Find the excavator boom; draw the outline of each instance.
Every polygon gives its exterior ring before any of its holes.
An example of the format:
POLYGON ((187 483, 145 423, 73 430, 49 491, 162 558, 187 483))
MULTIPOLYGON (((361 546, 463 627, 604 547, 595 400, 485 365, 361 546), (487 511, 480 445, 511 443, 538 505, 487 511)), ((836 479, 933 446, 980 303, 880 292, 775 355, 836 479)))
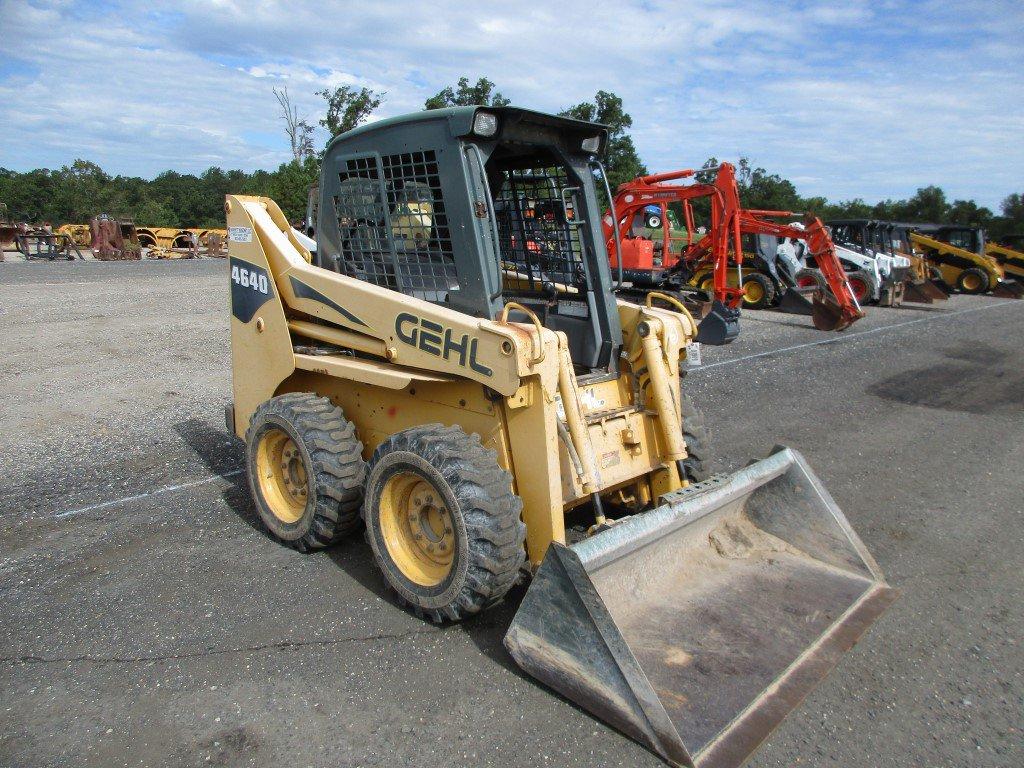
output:
MULTIPOLYGON (((820 330, 842 331, 864 315, 849 283, 828 231, 820 219, 810 214, 804 214, 803 228, 772 221, 771 218, 789 218, 799 214, 789 211, 739 209, 735 218, 740 234, 768 235, 805 241, 825 279, 830 293, 816 293, 811 310, 814 326, 820 330)), ((712 262, 718 270, 720 257, 712 249, 716 226, 713 218, 711 232, 684 252, 684 260, 691 265, 712 262)), ((806 301, 789 288, 782 302, 797 306, 806 301)))

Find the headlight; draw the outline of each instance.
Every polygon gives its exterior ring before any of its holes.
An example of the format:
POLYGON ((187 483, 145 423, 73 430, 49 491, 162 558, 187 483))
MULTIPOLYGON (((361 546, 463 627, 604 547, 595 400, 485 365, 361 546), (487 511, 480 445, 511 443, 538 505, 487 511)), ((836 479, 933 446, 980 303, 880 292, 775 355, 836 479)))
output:
POLYGON ((497 133, 498 127, 498 120, 496 114, 480 111, 475 114, 473 122, 473 132, 479 136, 488 137, 492 137, 497 133))
POLYGON ((600 150, 601 135, 594 136, 584 139, 581 144, 581 149, 585 152, 592 153, 596 153, 600 150))

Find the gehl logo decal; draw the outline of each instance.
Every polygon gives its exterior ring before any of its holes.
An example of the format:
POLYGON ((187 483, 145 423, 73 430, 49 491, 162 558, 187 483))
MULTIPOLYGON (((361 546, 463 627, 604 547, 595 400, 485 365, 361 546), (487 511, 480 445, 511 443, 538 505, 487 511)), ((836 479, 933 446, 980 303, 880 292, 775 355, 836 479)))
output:
POLYGON ((449 360, 456 359, 461 367, 467 367, 476 372, 489 377, 494 373, 491 369, 479 363, 477 359, 478 338, 470 339, 469 334, 462 334, 459 340, 455 339, 452 329, 409 313, 401 313, 396 317, 395 326, 396 334, 401 341, 428 353, 449 360))

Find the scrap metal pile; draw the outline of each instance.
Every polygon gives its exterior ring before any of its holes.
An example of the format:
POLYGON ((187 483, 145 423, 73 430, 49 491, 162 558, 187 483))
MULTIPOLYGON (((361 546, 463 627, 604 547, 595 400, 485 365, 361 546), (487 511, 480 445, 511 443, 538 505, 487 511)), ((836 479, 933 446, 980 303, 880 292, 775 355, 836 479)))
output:
POLYGON ((92 218, 88 224, 65 223, 55 230, 47 223, 32 225, 23 220, 14 220, 9 216, 6 205, 0 202, 0 261, 4 260, 3 250, 14 250, 27 260, 46 259, 85 259, 87 254, 96 260, 105 261, 139 260, 144 257, 155 259, 222 258, 226 257, 226 230, 213 228, 178 228, 137 226, 133 220, 102 213, 92 218))

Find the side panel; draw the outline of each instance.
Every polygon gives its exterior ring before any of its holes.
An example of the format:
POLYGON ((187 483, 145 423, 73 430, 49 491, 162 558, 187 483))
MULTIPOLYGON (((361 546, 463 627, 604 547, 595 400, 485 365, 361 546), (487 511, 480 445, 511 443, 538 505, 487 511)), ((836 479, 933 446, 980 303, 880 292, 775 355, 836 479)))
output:
POLYGON ((229 259, 228 282, 229 290, 233 383, 234 422, 237 436, 243 438, 253 412, 263 402, 274 395, 281 381, 290 375, 294 369, 291 339, 279 293, 276 289, 268 261, 258 238, 253 231, 250 219, 241 206, 233 203, 227 211, 227 224, 232 235, 228 243, 229 259))
POLYGON ((520 479, 517 490, 524 503, 523 519, 527 526, 527 557, 534 566, 539 565, 551 541, 565 543, 564 515, 561 482, 561 448, 558 436, 553 393, 546 393, 539 377, 530 377, 515 395, 507 399, 508 405, 506 412, 509 441, 512 453, 516 457, 515 476, 520 479))

